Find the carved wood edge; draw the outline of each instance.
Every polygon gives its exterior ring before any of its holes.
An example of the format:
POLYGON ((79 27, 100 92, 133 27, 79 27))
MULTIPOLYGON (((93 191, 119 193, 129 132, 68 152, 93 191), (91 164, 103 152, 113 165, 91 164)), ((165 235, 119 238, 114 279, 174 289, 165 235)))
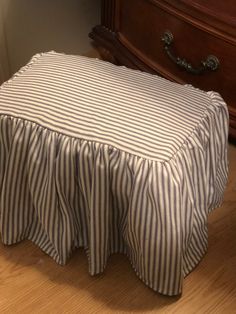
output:
POLYGON ((94 27, 89 35, 89 37, 95 41, 96 46, 100 53, 101 50, 102 58, 104 55, 104 60, 111 61, 114 58, 115 62, 110 61, 116 64, 123 65, 133 69, 139 69, 139 70, 151 73, 156 74, 157 72, 148 66, 128 50, 119 40, 116 33, 110 31, 103 26, 99 25, 94 27))

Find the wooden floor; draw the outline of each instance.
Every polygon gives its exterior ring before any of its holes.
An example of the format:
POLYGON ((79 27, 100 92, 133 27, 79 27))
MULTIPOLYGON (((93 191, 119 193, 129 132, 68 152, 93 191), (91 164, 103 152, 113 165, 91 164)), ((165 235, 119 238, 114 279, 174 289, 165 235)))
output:
POLYGON ((0 244, 0 313, 130 313, 182 313, 186 314, 197 313, 236 313, 236 146, 230 145, 230 176, 223 206, 212 213, 209 218, 209 251, 200 264, 185 280, 182 297, 165 297, 157 294, 148 288, 137 278, 125 256, 117 255, 112 257, 104 274, 96 277, 91 277, 88 273, 88 266, 85 254, 82 250, 76 251, 66 267, 58 266, 55 262, 31 243, 27 241, 14 246, 7 247, 0 244))

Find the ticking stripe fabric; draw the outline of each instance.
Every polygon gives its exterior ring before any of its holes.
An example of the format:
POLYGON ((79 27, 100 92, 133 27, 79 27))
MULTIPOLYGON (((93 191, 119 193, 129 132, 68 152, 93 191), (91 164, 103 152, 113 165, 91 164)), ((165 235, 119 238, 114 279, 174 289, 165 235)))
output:
POLYGON ((3 243, 12 244, 29 238, 60 264, 65 264, 75 247, 84 247, 88 253, 89 270, 92 275, 103 272, 110 254, 118 252, 126 254, 139 278, 151 288, 163 294, 174 295, 181 293, 183 279, 199 262, 207 250, 207 216, 210 211, 221 204, 228 173, 227 150, 228 120, 227 107, 220 95, 214 92, 204 92, 189 86, 182 86, 153 75, 120 67, 98 60, 50 52, 37 55, 10 80, 0 87, 0 232, 3 243))

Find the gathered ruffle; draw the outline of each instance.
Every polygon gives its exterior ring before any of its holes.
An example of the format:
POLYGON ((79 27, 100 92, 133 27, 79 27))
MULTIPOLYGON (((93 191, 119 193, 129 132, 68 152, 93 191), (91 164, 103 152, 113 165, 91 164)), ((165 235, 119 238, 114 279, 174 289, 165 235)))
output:
POLYGON ((71 137, 45 128, 33 122, 4 115, 0 116, 0 186, 1 190, 0 231, 3 243, 12 244, 25 239, 31 240, 58 263, 64 265, 75 248, 84 247, 88 253, 89 270, 92 275, 103 272, 110 254, 118 252, 126 254, 140 279, 151 288, 161 293, 171 295, 180 294, 182 287, 182 279, 195 267, 207 250, 207 213, 221 204, 227 178, 228 166, 227 149, 228 115, 226 106, 218 94, 209 91, 212 102, 201 121, 177 152, 169 161, 159 162, 142 158, 120 150, 109 145, 71 137))

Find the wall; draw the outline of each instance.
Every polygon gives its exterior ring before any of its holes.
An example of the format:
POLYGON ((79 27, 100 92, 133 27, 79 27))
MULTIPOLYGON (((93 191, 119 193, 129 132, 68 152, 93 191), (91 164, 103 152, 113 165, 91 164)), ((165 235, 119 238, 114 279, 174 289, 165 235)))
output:
POLYGON ((5 0, 0 0, 0 84, 10 76, 10 69, 9 64, 7 47, 6 43, 5 28, 4 18, 3 9, 3 1, 5 0))
POLYGON ((10 68, 10 72, 14 73, 30 59, 33 54, 40 52, 54 50, 60 52, 79 54, 83 54, 89 51, 92 47, 88 35, 92 27, 99 23, 100 15, 100 0, 0 0, 2 7, 2 13, 5 24, 5 30, 10 68))

